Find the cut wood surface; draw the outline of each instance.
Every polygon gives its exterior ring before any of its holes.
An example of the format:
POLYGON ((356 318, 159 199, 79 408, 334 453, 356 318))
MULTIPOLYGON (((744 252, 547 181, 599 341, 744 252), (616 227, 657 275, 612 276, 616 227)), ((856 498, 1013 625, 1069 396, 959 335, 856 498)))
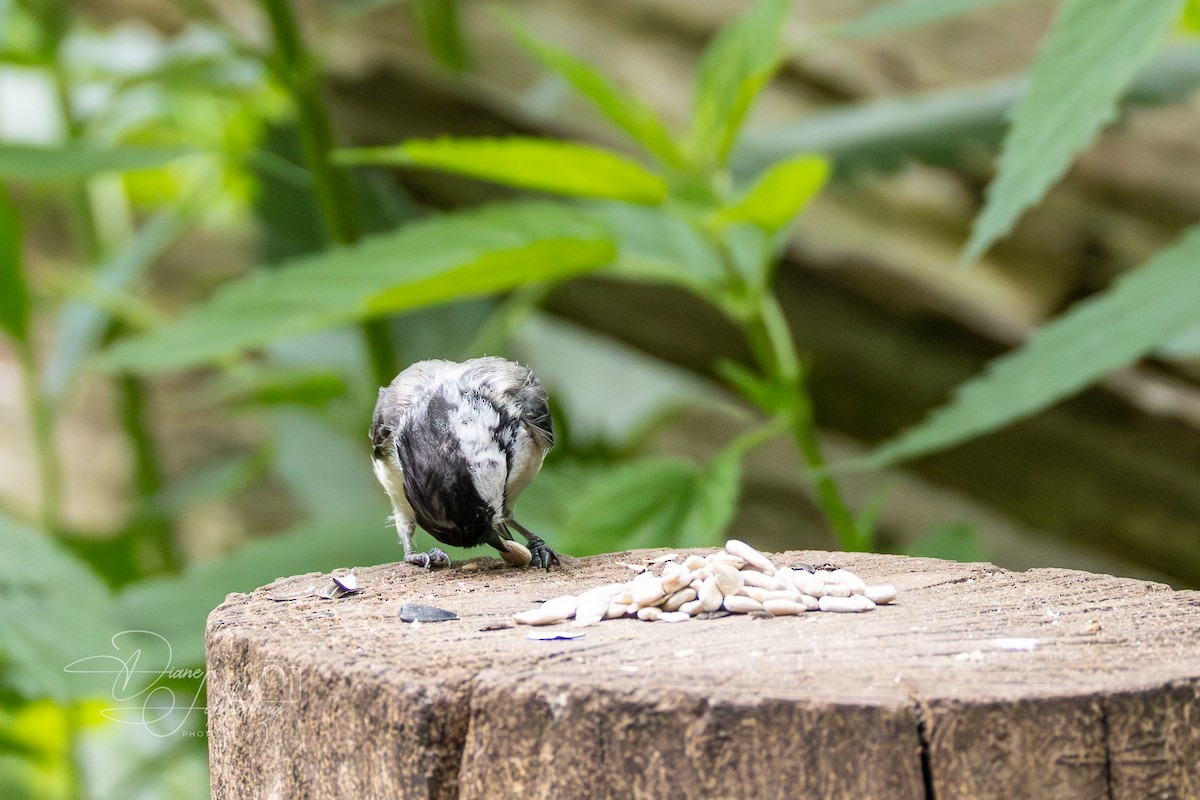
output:
POLYGON ((636 551, 571 560, 549 573, 499 567, 486 558, 431 573, 400 563, 356 570, 361 593, 339 599, 271 600, 329 579, 315 574, 284 579, 247 595, 233 594, 209 616, 207 639, 210 755, 214 798, 363 798, 762 798, 785 797, 908 798, 1200 798, 1200 594, 1140 581, 1059 569, 1008 572, 994 566, 885 555, 800 551, 771 556, 776 564, 835 562, 873 583, 893 583, 901 590, 897 603, 862 614, 811 613, 765 620, 741 615, 671 624, 621 618, 578 630, 566 622, 547 630, 582 632, 576 640, 533 641, 510 617, 544 599, 632 577, 625 563, 639 564, 667 551, 636 551), (458 620, 420 624, 400 622, 397 611, 409 601, 456 611, 458 620))

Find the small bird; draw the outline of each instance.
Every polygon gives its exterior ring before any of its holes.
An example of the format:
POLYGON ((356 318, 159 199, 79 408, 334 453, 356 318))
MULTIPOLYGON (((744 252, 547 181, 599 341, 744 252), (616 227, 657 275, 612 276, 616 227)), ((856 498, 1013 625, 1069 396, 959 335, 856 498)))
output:
POLYGON ((467 548, 490 543, 508 563, 546 568, 559 563, 558 557, 541 538, 515 521, 511 508, 539 471, 545 455, 555 442, 546 391, 528 368, 499 357, 481 357, 458 363, 446 360, 424 360, 407 367, 387 386, 380 389, 369 434, 372 443, 374 472, 392 501, 394 522, 404 548, 405 562, 426 568, 450 565, 448 554, 436 547, 427 553, 413 552, 412 536, 417 523, 441 543, 467 548), (528 543, 528 549, 513 540, 510 527, 520 532, 528 543))

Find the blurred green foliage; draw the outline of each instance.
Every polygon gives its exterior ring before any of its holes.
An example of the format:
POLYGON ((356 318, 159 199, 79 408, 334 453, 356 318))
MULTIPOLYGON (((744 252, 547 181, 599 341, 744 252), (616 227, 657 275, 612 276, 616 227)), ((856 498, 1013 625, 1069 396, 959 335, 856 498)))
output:
MULTIPOLYGON (((795 442, 832 528, 845 548, 871 547, 876 507, 852 516, 818 445, 805 374, 772 284, 789 225, 833 174, 920 158, 941 163, 959 136, 997 137, 1012 106, 996 179, 966 251, 968 260, 983 252, 1044 194, 1136 86, 1160 103, 1186 94, 1178 84, 1158 92, 1134 81, 1174 25, 1195 31, 1197 3, 1068 0, 1024 84, 953 95, 799 121, 742 148, 742 127, 753 102, 787 57, 781 34, 790 1, 758 0, 716 36, 697 65, 691 126, 676 136, 649 106, 564 49, 536 38, 503 14, 499 20, 539 63, 593 104, 640 151, 636 158, 578 143, 524 137, 409 139, 384 148, 335 150, 316 63, 285 1, 263 0, 276 45, 262 52, 197 4, 180 35, 137 44, 153 56, 137 64, 113 57, 131 32, 94 30, 73 5, 59 0, 0 1, 0 64, 36 75, 57 106, 61 130, 40 143, 0 141, 0 176, 10 187, 0 198, 0 326, 20 365, 39 463, 41 502, 37 518, 18 523, 16 509, 0 509, 0 797, 205 797, 202 676, 204 617, 225 596, 283 575, 393 560, 398 546, 382 524, 387 509, 367 467, 364 429, 376 387, 413 359, 509 351, 522 325, 553 325, 535 314, 546 285, 594 270, 628 280, 677 284, 712 304, 743 332, 755 360, 713 365, 730 391, 758 410, 760 422, 705 463, 641 455, 556 405, 561 445, 521 503, 523 516, 559 548, 574 554, 643 546, 695 546, 717 544, 736 512, 744 454, 776 436, 795 442), (103 537, 86 536, 64 524, 55 430, 74 386, 103 373, 115 388, 116 417, 134 455, 134 493, 126 522, 103 537), (147 375, 199 366, 192 401, 207 414, 259 421, 266 431, 257 449, 217 461, 198 473, 168 479, 147 417, 147 375), (160 256, 189 233, 242 226, 251 220, 261 229, 262 265, 175 314, 161 310, 143 288, 160 256), (209 560, 188 558, 178 539, 179 520, 190 510, 241 492, 266 475, 281 484, 299 504, 300 522, 209 560), (419 207, 372 167, 441 170, 553 196, 436 213, 419 207), (74 240, 53 266, 69 278, 30 272, 22 254, 22 230, 49 214, 65 214, 74 240), (152 724, 122 724, 152 696, 171 703, 152 724), (136 671, 123 632, 144 634, 136 671)), ((1194 355, 1200 300, 1188 270, 1200 257, 1200 236, 1195 229, 1133 274, 1050 324, 957 392, 949 405, 856 464, 875 466, 941 449, 1027 416, 1163 345, 1194 355)), ((867 36, 902 29, 1003 0, 898 2, 826 35, 867 36)), ((412 8, 434 58, 454 72, 472 62, 455 2, 413 2, 412 8)), ((695 393, 691 380, 628 356, 621 374, 654 374, 654 386, 621 421, 627 434, 673 397, 695 393)), ((934 531, 911 552, 973 560, 987 557, 970 529, 952 523, 934 531)), ((586 353, 598 375, 604 356, 572 330, 544 328, 540 346, 586 353)), ((599 385, 593 403, 636 402, 599 385)), ((344 3, 347 15, 378 3, 344 3)))

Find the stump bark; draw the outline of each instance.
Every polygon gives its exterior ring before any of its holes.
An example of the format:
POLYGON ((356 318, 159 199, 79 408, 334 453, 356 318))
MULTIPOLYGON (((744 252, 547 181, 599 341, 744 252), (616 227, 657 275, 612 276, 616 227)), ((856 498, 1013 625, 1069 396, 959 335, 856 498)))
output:
POLYGON ((631 577, 628 567, 666 551, 638 551, 571 560, 548 574, 477 561, 429 573, 401 564, 358 570, 361 593, 337 599, 272 600, 328 579, 315 574, 279 580, 248 595, 233 594, 210 615, 207 634, 209 729, 213 793, 216 798, 775 798, 1183 798, 1200 797, 1200 594, 1129 579, 1056 569, 1009 572, 993 566, 894 556, 803 551, 772 556, 777 564, 836 562, 872 583, 893 582, 901 591, 897 604, 863 614, 820 613, 771 619, 734 616, 672 624, 613 619, 585 629, 578 640, 533 641, 526 627, 507 627, 512 615, 544 599, 631 577), (457 612, 459 620, 415 625, 401 622, 396 613, 405 602, 427 603, 457 612))

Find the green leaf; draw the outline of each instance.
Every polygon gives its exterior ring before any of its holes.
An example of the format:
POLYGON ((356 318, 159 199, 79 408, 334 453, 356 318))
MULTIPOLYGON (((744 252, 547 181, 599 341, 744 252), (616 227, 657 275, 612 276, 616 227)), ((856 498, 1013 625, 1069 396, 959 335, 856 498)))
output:
POLYGON ((588 208, 606 221, 616 240, 617 256, 615 271, 624 277, 641 280, 679 284, 708 297, 726 278, 719 257, 695 228, 679 216, 664 209, 617 203, 594 203, 588 208))
POLYGON ((891 33, 931 23, 986 7, 1024 1, 1020 0, 906 0, 883 6, 853 21, 835 27, 830 31, 831 35, 847 38, 867 37, 891 33))
POLYGON ((51 147, 6 143, 0 143, 0 179, 21 179, 35 181, 59 181, 81 178, 100 172, 112 171, 123 172, 159 168, 191 152, 178 149, 113 148, 103 149, 90 145, 70 144, 51 147))
POLYGON ((394 531, 388 529, 382 516, 374 516, 367 519, 342 519, 306 525, 289 532, 254 541, 225 557, 191 567, 181 575, 151 578, 130 586, 117 596, 113 613, 119 627, 151 631, 163 637, 170 644, 175 664, 203 664, 205 621, 210 611, 231 592, 248 592, 279 577, 394 561, 403 555, 394 531))
POLYGON ((980 537, 976 530, 966 523, 956 522, 939 526, 930 531, 919 540, 904 549, 904 554, 912 556, 938 558, 964 562, 982 562, 987 560, 987 555, 980 537))
POLYGON ((452 71, 461 72, 469 66, 469 61, 459 19, 459 0, 415 0, 413 5, 419 28, 431 53, 441 65, 452 71))
POLYGON ((986 205, 976 219, 961 261, 968 263, 979 257, 1000 237, 1009 231, 1023 212, 1039 200, 1101 128, 1116 116, 1118 101, 1140 69, 1151 59, 1179 12, 1184 0, 1068 0, 1030 71, 1028 92, 1017 102, 1000 157, 997 176, 988 187, 986 205))
POLYGON ((373 510, 378 520, 385 520, 389 513, 386 496, 370 468, 366 421, 353 438, 325 424, 309 413, 283 408, 272 414, 270 421, 275 434, 275 467, 279 477, 288 488, 311 520, 324 520, 362 517, 373 510))
POLYGON ((1187 360, 1200 359, 1200 322, 1193 326, 1188 328, 1173 336, 1162 344, 1156 352, 1159 357, 1170 360, 1187 360))
MULTIPOLYGON (((1011 110, 1027 90, 1027 80, 1013 79, 975 87, 883 98, 816 113, 747 134, 734 153, 731 166, 735 180, 746 181, 776 163, 801 152, 821 152, 836 163, 836 175, 842 177, 866 169, 897 171, 915 160, 939 166, 960 167, 984 149, 992 150, 1000 145, 1011 110)), ((1180 102, 1191 96, 1200 85, 1200 46, 1193 44, 1167 48, 1141 71, 1122 100, 1122 108, 1180 102)))
POLYGON ((693 483, 691 501, 676 540, 675 547, 697 547, 714 546, 720 543, 736 513, 740 491, 742 450, 738 448, 729 448, 720 453, 702 470, 693 483))
POLYGON ((67 672, 63 669, 76 660, 108 652, 114 628, 111 615, 111 597, 102 581, 60 544, 42 532, 21 526, 0 514, 0 686, 29 699, 47 697, 62 702, 101 693, 114 680, 112 675, 67 672))
POLYGON ((683 157, 665 125, 650 107, 639 99, 622 92, 595 68, 566 51, 540 41, 512 20, 505 18, 505 22, 523 47, 536 57, 542 64, 558 73, 578 92, 589 101, 612 122, 666 166, 676 167, 683 166, 683 157))
POLYGON ((706 50, 700 65, 695 87, 694 114, 690 145, 693 159, 701 165, 724 164, 745 117, 758 94, 782 63, 783 54, 779 39, 784 22, 791 8, 791 0, 757 0, 750 10, 724 27, 706 50))
POLYGON ((665 181, 629 159, 595 147, 569 142, 528 137, 490 138, 443 138, 433 140, 410 140, 392 147, 364 148, 339 151, 335 158, 342 163, 369 164, 393 164, 437 169, 512 186, 569 196, 621 200, 634 203, 657 204, 666 198, 667 189, 665 181))
POLYGON ((14 340, 22 342, 28 338, 29 298, 22 269, 21 230, 16 210, 4 192, 0 190, 0 329, 14 340))
POLYGON ((829 176, 831 167, 829 160, 819 155, 801 155, 776 164, 760 177, 756 184, 733 204, 717 212, 714 219, 724 224, 742 222, 754 224, 768 233, 774 233, 792 221, 825 184, 829 176))
POLYGON ((567 488, 572 493, 565 519, 553 540, 556 547, 576 555, 582 555, 634 548, 711 546, 718 543, 736 511, 740 474, 739 454, 724 453, 703 469, 686 460, 671 458, 641 460, 612 467, 580 487, 576 484, 567 488))
POLYGON ((791 399, 785 389, 738 362, 727 359, 720 359, 714 366, 714 371, 748 401, 770 415, 776 414, 791 399))
POLYGON ((347 393, 346 379, 340 374, 324 369, 314 369, 257 365, 251 372, 222 376, 220 383, 214 387, 209 400, 212 405, 249 406, 302 406, 321 408, 347 393))
POLYGON ((876 467, 942 450, 1030 415, 1076 392, 1105 375, 1145 356, 1161 343, 1200 322, 1200 227, 1193 227, 1179 242, 1155 255, 1147 264, 1120 278, 1110 289, 1080 302, 1035 333, 1023 346, 991 363, 984 373, 957 388, 952 400, 918 426, 881 445, 855 466, 876 467))
POLYGON ((461 298, 508 290, 524 283, 559 280, 610 263, 616 252, 603 226, 582 211, 550 203, 527 202, 495 205, 412 223, 399 231, 367 239, 354 246, 332 249, 271 270, 260 270, 223 288, 208 302, 194 308, 173 324, 121 341, 97 358, 103 368, 148 371, 187 367, 229 356, 277 340, 350 322, 461 298))
POLYGON ((1188 0, 1180 19, 1180 23, 1184 30, 1192 34, 1200 34, 1200 0, 1188 0))
MULTIPOLYGON (((112 320, 104 307, 81 300, 74 300, 67 303, 58 316, 55 346, 44 368, 43 383, 47 395, 57 400, 62 400, 85 361, 100 344, 112 320)), ((107 294, 117 294, 126 290, 185 230, 190 215, 177 208, 161 212, 145 223, 122 249, 111 259, 97 268, 93 285, 98 291, 107 294)))

